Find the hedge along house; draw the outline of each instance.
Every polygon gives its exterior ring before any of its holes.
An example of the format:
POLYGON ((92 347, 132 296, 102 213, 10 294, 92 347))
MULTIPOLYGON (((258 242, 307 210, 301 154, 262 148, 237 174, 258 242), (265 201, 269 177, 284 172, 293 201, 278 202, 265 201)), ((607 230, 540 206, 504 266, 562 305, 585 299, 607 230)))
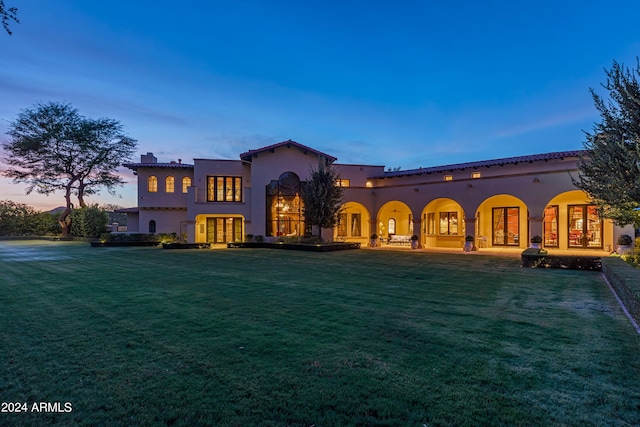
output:
POLYGON ((335 157, 290 140, 240 154, 240 160, 194 159, 193 165, 179 162, 159 163, 152 153, 143 154, 140 163, 127 164, 138 176, 138 208, 126 209, 130 232, 175 233, 188 242, 207 242, 217 244, 244 240, 247 234, 264 236, 267 241, 282 236, 299 236, 311 231, 305 222, 299 186, 322 161, 333 166, 340 174, 339 185, 344 187, 345 201, 338 226, 323 233, 323 238, 368 243, 370 236, 376 233, 385 243, 394 235, 417 235, 421 246, 428 248, 462 248, 466 235, 474 236, 476 248, 527 248, 532 235, 543 236, 543 247, 564 251, 576 249, 590 251, 614 250, 619 234, 633 234, 633 227, 621 228, 599 217, 595 206, 589 204, 588 196, 573 185, 572 177, 577 177, 580 151, 559 152, 400 171, 385 171, 384 166, 337 164, 335 157))

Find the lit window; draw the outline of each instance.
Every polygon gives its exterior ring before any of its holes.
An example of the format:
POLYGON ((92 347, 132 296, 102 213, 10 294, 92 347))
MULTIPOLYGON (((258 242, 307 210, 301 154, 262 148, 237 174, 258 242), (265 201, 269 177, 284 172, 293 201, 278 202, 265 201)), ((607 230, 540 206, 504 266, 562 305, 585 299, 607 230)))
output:
POLYGON ((208 182, 207 189, 207 201, 224 202, 242 202, 242 177, 220 176, 209 176, 207 182, 208 182))
POLYGON ((452 181, 453 178, 452 175, 445 175, 444 177, 444 181, 452 181))
POLYGON ((175 181, 173 176, 168 176, 165 181, 165 192, 168 193, 173 193, 174 191, 174 187, 175 181))
POLYGON ((427 233, 431 235, 436 234, 436 224, 435 213, 428 213, 427 216, 427 233))
POLYGON ((471 176, 472 178, 476 179, 481 177, 481 173, 479 172, 473 172, 471 176))
POLYGON ((148 179, 148 192, 157 192, 158 190, 157 185, 158 187, 158 181, 156 177, 154 176, 149 176, 148 179))
POLYGON ((458 212, 440 212, 440 228, 439 232, 443 235, 458 235, 458 212))
POLYGON ((373 183, 371 181, 367 181, 366 183, 366 187, 369 188, 373 187, 373 183))
POLYGON ((187 193, 188 191, 188 187, 192 186, 191 185, 191 178, 189 177, 183 177, 182 182, 182 191, 183 193, 187 193))
POLYGON ((396 221, 394 218, 390 218, 388 222, 388 233, 391 234, 395 234, 396 232, 396 221))
POLYGON ((337 179, 336 181, 336 185, 342 187, 349 187, 350 185, 350 180, 348 179, 337 179))

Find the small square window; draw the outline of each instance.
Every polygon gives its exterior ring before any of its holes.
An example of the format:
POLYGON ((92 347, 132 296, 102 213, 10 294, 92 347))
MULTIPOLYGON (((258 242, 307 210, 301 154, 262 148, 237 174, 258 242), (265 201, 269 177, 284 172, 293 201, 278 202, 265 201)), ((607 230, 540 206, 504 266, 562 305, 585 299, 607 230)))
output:
POLYGON ((472 178, 476 179, 481 177, 481 173, 479 172, 473 172, 471 176, 472 178))
POLYGON ((453 178, 452 175, 445 175, 444 177, 444 181, 452 181, 453 178))

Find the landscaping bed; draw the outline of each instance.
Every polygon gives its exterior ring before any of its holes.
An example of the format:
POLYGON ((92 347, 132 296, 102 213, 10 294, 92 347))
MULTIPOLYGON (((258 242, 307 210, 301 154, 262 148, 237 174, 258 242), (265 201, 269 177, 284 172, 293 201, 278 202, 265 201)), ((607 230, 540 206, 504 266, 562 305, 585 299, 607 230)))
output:
POLYGON ((356 242, 340 243, 326 243, 316 244, 294 243, 270 242, 231 242, 227 244, 227 248, 262 248, 279 249, 305 251, 322 252, 329 252, 356 249, 360 249, 360 243, 356 242))
POLYGON ((177 239, 175 233, 110 233, 106 233, 99 238, 99 240, 90 241, 91 247, 117 247, 146 246, 158 246, 165 243, 174 243, 177 239))
POLYGON ((188 243, 172 242, 167 243, 163 243, 162 246, 163 249, 210 249, 211 245, 208 243, 188 243))
POLYGON ((598 256, 564 255, 549 255, 545 250, 534 248, 528 248, 523 251, 521 255, 521 267, 540 268, 568 269, 577 270, 600 271, 602 268, 602 258, 598 256))
POLYGON ((90 243, 91 247, 122 247, 145 246, 147 247, 152 246, 158 246, 161 242, 153 241, 140 242, 132 241, 114 241, 110 242, 96 241, 91 241, 90 243))

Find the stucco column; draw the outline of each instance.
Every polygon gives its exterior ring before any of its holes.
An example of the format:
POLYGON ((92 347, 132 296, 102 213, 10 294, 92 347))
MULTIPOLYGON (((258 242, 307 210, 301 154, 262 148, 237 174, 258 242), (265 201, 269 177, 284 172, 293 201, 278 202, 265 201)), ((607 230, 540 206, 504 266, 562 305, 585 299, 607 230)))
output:
POLYGON ((480 246, 479 243, 475 242, 476 234, 476 218, 474 217, 465 217, 464 222, 465 220, 465 243, 466 241, 466 235, 470 235, 474 237, 473 248, 471 249, 476 250, 480 246))
POLYGON ((526 242, 528 247, 530 244, 530 239, 534 236, 539 236, 543 237, 544 242, 543 229, 543 216, 538 216, 536 217, 529 217, 529 235, 526 242))
POLYGON ((424 246, 424 242, 422 241, 424 234, 422 233, 421 226, 421 219, 420 217, 416 218, 414 216, 413 221, 413 234, 418 236, 419 248, 421 248, 424 246))
POLYGON ((186 223, 187 243, 195 243, 195 239, 196 233, 195 234, 196 228, 196 222, 192 220, 186 221, 186 223))
POLYGON ((367 237, 368 238, 372 236, 374 234, 378 234, 377 225, 377 219, 371 219, 369 223, 369 233, 367 237))

